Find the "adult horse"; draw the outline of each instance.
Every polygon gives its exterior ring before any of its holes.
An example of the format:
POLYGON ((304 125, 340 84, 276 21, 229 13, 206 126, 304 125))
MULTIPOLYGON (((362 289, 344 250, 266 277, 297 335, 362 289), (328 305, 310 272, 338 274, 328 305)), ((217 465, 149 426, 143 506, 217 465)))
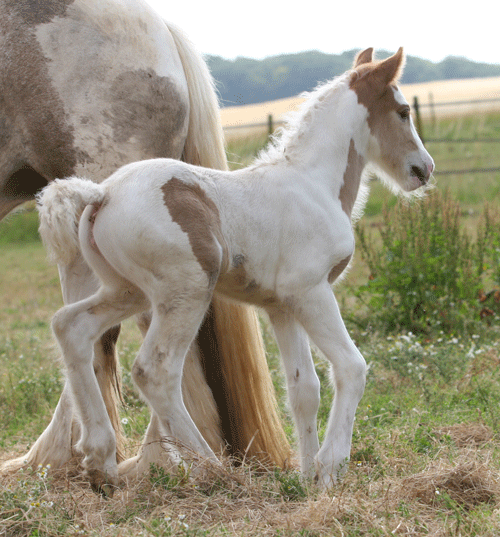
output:
MULTIPOLYGON (((186 162, 221 169, 227 169, 216 94, 206 64, 181 32, 161 19, 143 0, 0 0, 0 220, 19 204, 34 198, 37 191, 55 179, 80 174, 99 182, 125 163, 148 158, 161 157, 181 158, 186 162)), ((189 411, 211 448, 218 451, 225 449, 282 465, 290 452, 275 409, 275 401, 254 311, 215 299, 189 355, 182 387, 189 411)), ((3 469, 16 469, 24 464, 62 466, 74 455, 81 428, 66 384, 51 422, 26 456, 4 463, 3 469)), ((94 369, 110 419, 117 434, 117 461, 124 461, 117 402, 121 391, 115 347, 119 325, 108 330, 94 345, 94 369)), ((78 301, 98 290, 95 278, 79 253, 58 264, 65 304, 78 301)), ((145 469, 161 455, 158 421, 154 413, 139 455, 122 463, 120 472, 127 474, 145 469)), ((147 332, 150 317, 143 314, 137 320, 143 334, 147 332)))

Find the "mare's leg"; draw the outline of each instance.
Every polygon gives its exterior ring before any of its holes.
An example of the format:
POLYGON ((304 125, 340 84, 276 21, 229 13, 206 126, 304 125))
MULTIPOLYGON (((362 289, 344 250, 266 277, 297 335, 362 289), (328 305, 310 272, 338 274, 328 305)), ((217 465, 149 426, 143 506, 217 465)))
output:
POLYGON ((54 317, 52 326, 62 351, 67 370, 67 377, 76 408, 81 420, 81 437, 77 447, 85 456, 82 464, 95 484, 100 485, 104 481, 115 483, 117 478, 116 451, 116 438, 106 408, 93 367, 92 352, 94 344, 104 332, 124 319, 148 307, 148 303, 143 294, 131 285, 119 285, 115 288, 103 287, 93 296, 62 308, 54 317))
POLYGON ((320 384, 314 367, 307 335, 292 314, 269 310, 269 315, 279 347, 285 370, 289 399, 297 430, 299 444, 301 471, 307 477, 314 477, 314 461, 319 449, 317 429, 317 415, 320 399, 320 384))
POLYGON ((152 322, 132 370, 134 380, 156 414, 161 435, 167 440, 173 440, 207 458, 215 459, 214 453, 195 425, 184 404, 181 385, 186 354, 197 333, 209 304, 210 296, 206 289, 193 292, 184 288, 182 298, 174 297, 154 305, 152 322))
POLYGON ((323 444, 316 458, 316 475, 320 484, 326 487, 330 486, 345 473, 350 455, 353 425, 356 409, 364 391, 366 371, 365 360, 352 341, 345 327, 334 295, 329 285, 326 283, 311 290, 298 302, 295 314, 309 335, 312 341, 332 364, 335 395, 323 444))

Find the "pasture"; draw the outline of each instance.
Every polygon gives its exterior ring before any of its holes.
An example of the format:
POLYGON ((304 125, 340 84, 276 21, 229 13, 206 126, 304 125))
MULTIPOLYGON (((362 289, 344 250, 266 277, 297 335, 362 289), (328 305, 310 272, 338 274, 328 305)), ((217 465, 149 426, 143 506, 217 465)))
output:
MULTIPOLYGON (((96 494, 70 470, 55 473, 46 468, 33 468, 13 476, 0 476, 0 536, 59 536, 68 535, 111 536, 211 536, 228 535, 277 536, 370 535, 495 536, 500 532, 500 442, 498 437, 500 393, 500 333, 496 305, 488 303, 493 314, 481 320, 482 303, 458 311, 464 304, 449 300, 447 309, 457 308, 459 318, 468 317, 468 322, 441 329, 436 324, 418 332, 402 327, 390 330, 383 320, 388 304, 381 304, 375 316, 366 295, 356 296, 356 291, 373 277, 358 248, 352 269, 336 291, 347 326, 369 365, 366 390, 356 415, 350 468, 342 483, 326 493, 301 480, 292 460, 288 470, 269 472, 247 461, 235 467, 226 462, 220 469, 208 468, 195 476, 184 470, 172 476, 155 466, 140 481, 118 489, 111 499, 96 494)), ((36 224, 36 213, 28 212, 0 223, 0 297, 0 459, 24 453, 46 426, 63 386, 57 353, 50 331, 50 318, 61 303, 56 267, 48 265, 41 244, 34 239, 23 243, 10 235, 19 217, 32 229, 36 224)), ((472 242, 476 241, 485 201, 498 205, 499 174, 437 177, 437 191, 449 189, 450 197, 461 205, 457 220, 472 242)), ((119 343, 119 356, 124 367, 122 423, 129 440, 130 453, 137 451, 149 414, 131 383, 130 368, 140 343, 139 332, 132 322, 126 322, 119 343)), ((434 128, 439 135, 460 138, 498 136, 500 116, 493 114, 439 121, 434 128)), ((370 241, 380 251, 384 226, 384 205, 393 208, 401 203, 374 184, 362 225, 370 241)), ((266 320, 262 318, 268 361, 281 402, 281 414, 291 436, 292 426, 284 397, 284 383, 276 346, 266 320)), ((438 170, 474 158, 459 146, 429 146, 438 170)), ((229 143, 228 156, 234 167, 245 164, 266 141, 263 137, 229 143)), ((323 388, 319 419, 320 434, 324 433, 332 392, 323 388)), ((494 290, 499 284, 491 259, 482 274, 485 291, 494 290)), ((494 146, 478 144, 481 162, 489 163, 498 157, 494 146)), ((325 362, 319 356, 314 360, 324 388, 329 374, 325 362)), ((490 243, 488 251, 500 247, 490 243)))

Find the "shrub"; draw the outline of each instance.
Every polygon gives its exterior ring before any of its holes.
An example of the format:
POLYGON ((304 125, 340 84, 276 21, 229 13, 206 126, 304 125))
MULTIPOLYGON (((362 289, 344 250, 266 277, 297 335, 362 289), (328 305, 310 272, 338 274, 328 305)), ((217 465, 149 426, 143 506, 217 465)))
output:
MULTIPOLYGON (((436 190, 418 203, 400 203, 392 209, 384 208, 382 225, 379 229, 380 240, 374 240, 363 224, 358 225, 356 232, 362 257, 369 267, 370 275, 368 282, 356 290, 357 296, 363 299, 373 317, 383 322, 385 328, 390 331, 405 329, 417 332, 430 332, 436 329, 447 331, 465 330, 480 320, 481 307, 478 298, 484 296, 483 290, 487 276, 497 283, 500 279, 500 237, 498 227, 498 217, 486 207, 478 225, 477 236, 473 237, 463 229, 459 203, 453 200, 448 192, 442 193, 436 190)), ((490 309, 487 316, 495 315, 490 309)))

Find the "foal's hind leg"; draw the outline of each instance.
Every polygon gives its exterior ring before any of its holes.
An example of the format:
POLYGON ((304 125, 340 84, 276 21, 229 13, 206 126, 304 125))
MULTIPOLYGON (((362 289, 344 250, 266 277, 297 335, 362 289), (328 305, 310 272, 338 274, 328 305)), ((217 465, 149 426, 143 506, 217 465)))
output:
POLYGON ((153 315, 152 322, 132 370, 135 382, 158 416, 160 432, 168 440, 172 440, 204 457, 216 460, 214 453, 197 428, 185 407, 182 396, 181 383, 185 358, 189 347, 196 335, 209 304, 210 294, 205 291, 190 293, 185 290, 181 299, 173 298, 153 305, 153 315), (200 294, 205 296, 200 299, 200 294))
POLYGON ((329 285, 326 283, 310 291, 298 301, 295 314, 313 341, 332 364, 335 395, 324 440, 316 459, 316 475, 320 484, 327 487, 334 483, 346 471, 350 453, 353 425, 356 409, 364 391, 366 370, 365 360, 352 341, 345 327, 335 298, 329 285))
MULTIPOLYGON (((66 382, 60 398, 49 424, 27 453, 21 457, 8 461, 0 465, 0 471, 15 471, 24 466, 35 467, 39 465, 45 466, 50 464, 53 469, 62 467, 75 456, 74 445, 80 437, 80 423, 76 414, 69 384, 66 382)), ((59 266, 59 272, 64 302, 66 305, 75 303, 96 293, 99 287, 92 271, 80 255, 69 265, 59 266)), ((97 377, 113 423, 119 430, 118 409, 116 403, 113 399, 114 393, 113 381, 114 377, 109 367, 105 367, 105 360, 109 359, 114 365, 115 360, 113 343, 107 346, 107 353, 103 347, 102 337, 94 344, 94 365, 97 377)))
MULTIPOLYGON (((212 449, 217 453, 223 451, 223 445, 221 437, 218 412, 213 395, 208 385, 201 365, 198 345, 196 339, 190 347, 185 360, 182 385, 184 402, 189 413, 198 429, 203 435, 212 449)), ((168 470, 174 470, 177 466, 172 458, 171 454, 166 451, 162 445, 162 434, 160 430, 160 423, 155 411, 151 408, 151 419, 138 454, 120 463, 118 467, 120 478, 135 478, 148 472, 151 463, 162 465, 168 470)), ((145 312, 137 317, 137 322, 144 339, 151 323, 151 314, 145 312)))
POLYGON ((56 313, 53 320, 53 329, 62 351, 67 370, 67 375, 77 410, 80 414, 82 431, 81 438, 77 446, 85 456, 82 463, 94 484, 100 485, 104 482, 117 483, 116 448, 115 434, 104 403, 93 368, 92 359, 92 349, 95 342, 105 331, 133 314, 146 308, 148 303, 143 294, 131 285, 126 286, 122 284, 114 288, 103 287, 93 296, 63 308, 56 313))

